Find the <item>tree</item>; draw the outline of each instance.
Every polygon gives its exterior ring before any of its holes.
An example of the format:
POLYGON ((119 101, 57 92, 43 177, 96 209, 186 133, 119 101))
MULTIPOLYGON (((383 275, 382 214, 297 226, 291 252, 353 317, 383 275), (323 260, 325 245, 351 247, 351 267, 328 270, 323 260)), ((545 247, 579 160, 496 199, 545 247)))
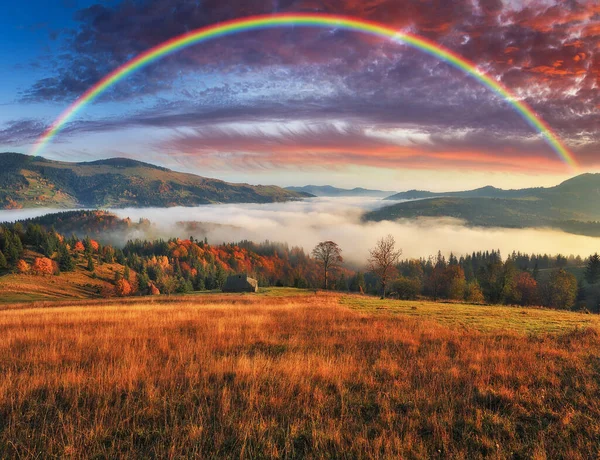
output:
POLYGON ((600 254, 596 253, 590 257, 586 268, 585 275, 585 279, 588 284, 593 284, 597 283, 600 279, 600 254))
POLYGON ((344 274, 345 273, 342 273, 336 282, 336 290, 340 291, 345 292, 349 290, 348 282, 344 274))
POLYGON ((326 291, 328 287, 329 274, 338 267, 343 261, 341 254, 342 250, 334 241, 325 241, 318 244, 312 251, 312 255, 316 260, 317 262, 322 268, 324 276, 324 287, 326 291))
POLYGON ((4 269, 8 267, 8 264, 6 259, 3 253, 0 250, 0 269, 4 269))
POLYGON ((465 297, 466 301, 475 304, 480 304, 485 302, 485 298, 482 291, 480 286, 476 279, 472 281, 473 282, 468 283, 466 288, 465 297))
POLYGON ((515 286, 513 292, 512 301, 521 305, 526 306, 535 305, 538 301, 538 286, 537 282, 533 277, 533 276, 526 272, 522 272, 515 277, 515 286))
POLYGON ((563 269, 553 271, 546 283, 544 283, 542 291, 542 299, 545 306, 562 309, 571 308, 575 303, 578 287, 576 278, 573 274, 569 273, 563 269))
POLYGON ((362 272, 358 272, 353 278, 350 284, 350 290, 353 292, 357 292, 364 293, 366 289, 365 279, 363 274, 362 272))
POLYGON ((466 281, 464 271, 461 267, 455 264, 450 264, 445 270, 444 278, 446 283, 446 294, 448 299, 457 300, 463 300, 465 295, 466 281))
POLYGON ((443 294, 443 290, 445 283, 445 264, 437 262, 435 266, 434 265, 426 280, 426 291, 428 295, 432 296, 435 301, 443 294))
POLYGON ((52 275, 54 272, 54 265, 51 259, 44 257, 40 258, 36 258, 32 267, 32 272, 39 275, 52 275))
POLYGON ((65 245, 61 245, 59 249, 58 261, 60 270, 66 272, 74 271, 75 267, 75 263, 71 255, 65 245))
POLYGON ((29 265, 25 260, 21 259, 17 261, 16 267, 17 271, 21 274, 25 274, 29 273, 30 269, 29 265))
POLYGON ((87 260, 87 270, 91 272, 93 272, 95 269, 95 265, 93 259, 91 255, 88 255, 87 260))
POLYGON ((130 283, 126 279, 122 278, 115 282, 115 289, 118 296, 123 297, 128 296, 132 293, 132 289, 130 283))
POLYGON ((385 298, 387 285, 389 281, 395 274, 396 270, 396 266, 402 253, 402 250, 395 250, 395 238, 389 233, 385 238, 381 238, 373 249, 370 250, 370 256, 368 260, 369 268, 379 279, 382 289, 382 297, 385 298))
POLYGON ((420 279, 413 277, 408 277, 400 276, 395 280, 393 284, 393 288, 397 293, 399 298, 405 300, 412 300, 416 299, 421 292, 422 286, 420 279))

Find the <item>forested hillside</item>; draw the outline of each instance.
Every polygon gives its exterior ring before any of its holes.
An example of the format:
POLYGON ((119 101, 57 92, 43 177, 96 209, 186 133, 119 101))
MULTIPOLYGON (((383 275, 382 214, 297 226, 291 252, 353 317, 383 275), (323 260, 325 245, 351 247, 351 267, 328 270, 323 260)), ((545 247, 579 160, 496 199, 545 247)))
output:
POLYGON ((87 207, 152 207, 191 206, 213 203, 235 203, 246 202, 267 203, 301 198, 307 195, 272 186, 254 186, 246 184, 234 184, 214 179, 176 172, 168 169, 129 159, 117 158, 89 162, 71 163, 55 161, 14 153, 0 153, 0 208, 11 209, 27 207, 55 207, 64 208, 87 207))

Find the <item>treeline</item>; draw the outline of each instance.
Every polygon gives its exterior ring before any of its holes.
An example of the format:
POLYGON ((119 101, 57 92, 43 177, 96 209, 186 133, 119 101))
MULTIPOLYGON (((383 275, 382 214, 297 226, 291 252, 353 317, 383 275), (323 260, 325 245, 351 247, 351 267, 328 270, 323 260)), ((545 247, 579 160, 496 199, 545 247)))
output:
POLYGON ((423 296, 436 300, 443 299, 481 303, 521 305, 525 306, 540 305, 556 308, 570 308, 575 306, 579 294, 584 288, 567 268, 581 266, 584 262, 581 258, 560 256, 512 254, 504 260, 499 251, 473 253, 468 256, 458 258, 452 255, 447 259, 440 253, 434 258, 401 261, 397 266, 398 276, 392 286, 392 294, 403 299, 413 299, 423 296))
MULTIPOLYGON (((81 239, 75 236, 65 237, 52 229, 46 230, 41 224, 16 224, 0 226, 0 271, 14 271, 25 274, 46 275, 74 271, 78 263, 94 274, 97 266, 105 264, 118 264, 123 267, 117 270, 113 279, 116 295, 186 293, 192 291, 220 289, 230 273, 245 273, 258 279, 261 286, 292 286, 300 288, 314 288, 320 285, 315 261, 300 248, 269 242, 258 244, 246 240, 236 244, 209 245, 206 240, 198 240, 191 237, 185 240, 177 239, 149 241, 136 240, 130 241, 122 248, 102 244, 88 237, 81 239), (32 253, 26 256, 26 249, 32 253)), ((342 271, 341 276, 345 276, 346 271, 342 271)))
POLYGON ((96 276, 97 268, 105 264, 115 264, 111 281, 113 288, 102 295, 136 295, 184 293, 195 291, 220 289, 229 274, 244 273, 258 280, 260 286, 284 286, 302 288, 315 288, 389 296, 402 299, 430 298, 493 304, 540 305, 556 308, 583 308, 600 313, 600 257, 596 254, 586 259, 573 256, 513 253, 504 259, 499 251, 476 252, 458 257, 452 254, 447 258, 440 252, 434 257, 402 260, 391 235, 381 241, 371 250, 365 271, 357 272, 344 268, 341 248, 333 242, 321 242, 309 255, 301 248, 266 241, 262 243, 243 241, 233 244, 210 245, 205 239, 134 240, 128 242, 121 248, 101 244, 90 238, 66 237, 37 223, 0 225, 0 273, 12 271, 37 275, 51 275, 75 270, 77 265, 96 276))

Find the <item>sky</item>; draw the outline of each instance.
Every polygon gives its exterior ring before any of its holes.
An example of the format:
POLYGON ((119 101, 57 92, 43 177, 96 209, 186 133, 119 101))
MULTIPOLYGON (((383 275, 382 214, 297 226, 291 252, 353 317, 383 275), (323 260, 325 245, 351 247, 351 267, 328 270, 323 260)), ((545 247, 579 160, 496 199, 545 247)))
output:
POLYGON ((530 106, 553 129, 581 165, 578 171, 571 170, 507 102, 462 72, 433 57, 398 43, 344 30, 295 27, 243 33, 192 46, 160 60, 122 80, 81 111, 40 153, 44 157, 66 161, 84 161, 112 157, 127 157, 227 181, 284 185, 329 184, 346 187, 359 186, 401 191, 414 188, 441 191, 492 185, 508 188, 553 185, 580 172, 600 171, 600 0, 93 0, 24 0, 20 2, 4 2, 0 16, 0 151, 30 152, 37 138, 68 106, 103 77, 142 52, 186 32, 223 21, 259 14, 302 12, 347 15, 376 22, 429 39, 476 63, 478 69, 500 82, 530 106))

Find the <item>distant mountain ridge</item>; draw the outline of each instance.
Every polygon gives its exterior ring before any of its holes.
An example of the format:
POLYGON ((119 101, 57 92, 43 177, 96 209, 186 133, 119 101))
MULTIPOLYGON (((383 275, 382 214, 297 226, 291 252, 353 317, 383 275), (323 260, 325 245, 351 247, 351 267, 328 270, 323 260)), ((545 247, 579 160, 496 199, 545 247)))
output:
POLYGON ((126 158, 114 158, 87 162, 71 163, 7 152, 0 154, 0 208, 8 209, 28 207, 47 207, 70 208, 88 207, 99 208, 194 206, 203 204, 222 203, 264 203, 285 201, 304 198, 310 195, 272 186, 237 184, 174 171, 166 168, 126 158))
POLYGON ((387 198, 389 200, 409 200, 384 207, 366 214, 363 219, 373 221, 408 219, 422 217, 452 217, 462 219, 472 226, 519 227, 547 227, 558 228, 568 232, 600 237, 600 174, 587 173, 569 179, 554 187, 542 188, 530 188, 518 190, 504 190, 492 187, 460 192, 436 193, 416 190, 396 194, 387 198))
POLYGON ((310 185, 299 187, 285 187, 286 190, 302 193, 307 193, 315 196, 324 197, 365 197, 382 198, 394 193, 394 192, 378 190, 374 190, 358 187, 351 189, 345 189, 327 185, 324 186, 310 185))
POLYGON ((529 196, 544 188, 534 188, 505 190, 491 186, 487 186, 476 189, 464 191, 446 192, 434 192, 419 190, 411 190, 404 192, 400 192, 385 198, 385 200, 409 200, 429 198, 444 197, 479 198, 515 198, 529 196))

